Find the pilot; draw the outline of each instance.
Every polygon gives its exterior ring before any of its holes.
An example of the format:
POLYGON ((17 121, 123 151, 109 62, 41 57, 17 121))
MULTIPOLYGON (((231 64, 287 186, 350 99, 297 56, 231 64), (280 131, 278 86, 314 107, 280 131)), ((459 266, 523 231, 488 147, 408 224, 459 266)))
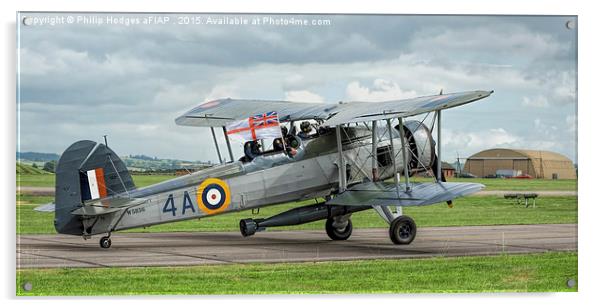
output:
POLYGON ((311 125, 309 121, 303 121, 300 125, 301 132, 298 135, 299 137, 304 138, 309 138, 311 130, 312 130, 311 125))
POLYGON ((285 144, 283 144, 283 139, 286 140, 287 140, 288 129, 284 126, 282 126, 281 129, 282 138, 275 138, 273 142, 273 149, 276 151, 282 151, 286 148, 284 147, 288 147, 288 142, 285 144))
POLYGON ((297 154, 297 148, 299 147, 299 143, 295 136, 291 135, 287 135, 285 138, 286 150, 287 155, 292 158, 293 157, 297 154))
POLYGON ((274 151, 282 151, 284 150, 284 146, 283 143, 282 138, 275 138, 273 142, 273 147, 274 151))
POLYGON ((296 138, 296 137, 292 135, 288 135, 285 140, 286 140, 286 143, 287 147, 294 148, 296 148, 295 149, 299 147, 299 142, 296 138))
POLYGON ((244 152, 245 156, 247 159, 247 161, 251 161, 256 157, 261 154, 260 147, 259 143, 256 141, 249 141, 244 144, 244 152))

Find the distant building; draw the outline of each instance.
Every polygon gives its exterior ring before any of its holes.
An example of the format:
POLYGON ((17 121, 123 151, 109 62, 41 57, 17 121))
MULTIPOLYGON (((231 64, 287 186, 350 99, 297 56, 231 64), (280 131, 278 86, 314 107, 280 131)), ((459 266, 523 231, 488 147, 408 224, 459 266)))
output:
POLYGON ((467 160, 464 166, 463 172, 473 174, 479 177, 497 176, 495 174, 506 173, 514 170, 516 174, 529 175, 535 178, 556 179, 576 179, 576 171, 572 161, 563 155, 548 151, 509 149, 503 149, 497 148, 482 151, 471 156, 467 160))
POLYGON ((455 176, 456 170, 452 165, 446 162, 442 162, 441 165, 441 169, 443 174, 446 179, 452 178, 455 176))
MULTIPOLYGON (((444 176, 447 179, 451 178, 455 176, 456 170, 451 164, 442 161, 441 165, 441 169, 444 176)), ((433 177, 433 174, 437 173, 436 172, 436 166, 433 166, 433 170, 419 172, 416 176, 425 177, 433 177)))

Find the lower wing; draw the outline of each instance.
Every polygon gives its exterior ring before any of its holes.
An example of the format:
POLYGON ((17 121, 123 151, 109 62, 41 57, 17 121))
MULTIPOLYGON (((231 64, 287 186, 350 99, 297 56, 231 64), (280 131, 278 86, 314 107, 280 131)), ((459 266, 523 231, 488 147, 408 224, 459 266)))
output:
POLYGON ((326 204, 334 205, 355 206, 421 206, 444 202, 472 194, 481 190, 485 187, 483 184, 473 183, 444 182, 430 183, 410 183, 410 190, 406 191, 404 184, 399 184, 398 188, 394 183, 374 182, 368 182, 352 186, 341 194, 326 202, 326 204))

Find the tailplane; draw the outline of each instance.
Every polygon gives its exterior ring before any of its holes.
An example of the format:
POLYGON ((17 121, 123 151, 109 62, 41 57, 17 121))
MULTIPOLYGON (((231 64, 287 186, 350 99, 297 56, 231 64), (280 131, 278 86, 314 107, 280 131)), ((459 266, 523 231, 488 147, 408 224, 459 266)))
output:
POLYGON ((56 168, 55 207, 55 228, 58 233, 80 235, 85 234, 81 216, 75 215, 72 212, 82 207, 84 202, 91 200, 100 199, 130 191, 136 188, 132 179, 125 165, 117 155, 109 148, 103 144, 87 140, 82 140, 71 145, 61 156, 56 168))

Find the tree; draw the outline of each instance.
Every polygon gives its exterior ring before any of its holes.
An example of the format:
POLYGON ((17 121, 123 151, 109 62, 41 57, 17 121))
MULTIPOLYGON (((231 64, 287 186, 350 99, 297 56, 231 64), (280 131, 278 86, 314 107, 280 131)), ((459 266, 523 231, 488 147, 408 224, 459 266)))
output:
POLYGON ((39 168, 37 164, 35 162, 34 164, 33 162, 32 167, 38 169, 39 168))
POLYGON ((54 173, 55 171, 56 165, 56 161, 52 160, 54 161, 49 161, 44 164, 43 169, 45 171, 51 172, 54 173))

